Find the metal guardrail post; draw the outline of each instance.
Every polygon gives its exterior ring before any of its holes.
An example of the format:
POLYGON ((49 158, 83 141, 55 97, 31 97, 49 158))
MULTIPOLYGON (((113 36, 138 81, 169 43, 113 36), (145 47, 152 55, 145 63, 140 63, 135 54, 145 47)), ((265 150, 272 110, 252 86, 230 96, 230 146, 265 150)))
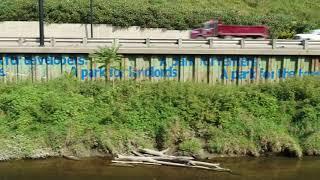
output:
POLYGON ((182 48, 182 39, 180 37, 178 40, 178 48, 182 48))
POLYGON ((308 39, 307 41, 306 39, 302 41, 303 49, 306 50, 308 49, 308 44, 309 46, 308 39))
POLYGON ((23 46, 24 40, 24 38, 23 37, 19 37, 18 42, 18 44, 19 46, 23 46))
POLYGON ((276 39, 272 39, 272 49, 276 49, 277 47, 277 40, 276 39))
POLYGON ((113 41, 113 45, 115 46, 119 46, 119 39, 118 38, 114 38, 113 41))
POLYGON ((245 47, 245 40, 243 39, 241 39, 240 42, 241 49, 244 49, 245 47))
POLYGON ((87 46, 88 42, 88 40, 85 36, 82 40, 82 42, 83 46, 87 46))
POLYGON ((51 46, 54 47, 55 47, 56 41, 54 37, 51 37, 50 42, 51 46))
POLYGON ((213 48, 214 43, 213 39, 209 39, 209 48, 213 48))
POLYGON ((150 47, 150 38, 147 38, 145 41, 147 47, 150 47))

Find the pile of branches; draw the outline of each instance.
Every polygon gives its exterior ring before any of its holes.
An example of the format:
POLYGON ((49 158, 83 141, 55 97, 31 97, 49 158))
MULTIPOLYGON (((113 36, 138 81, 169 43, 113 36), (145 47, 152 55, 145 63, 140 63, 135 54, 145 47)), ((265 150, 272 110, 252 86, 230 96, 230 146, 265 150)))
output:
POLYGON ((162 151, 158 151, 147 149, 139 149, 139 151, 132 151, 132 156, 117 155, 117 156, 112 162, 112 163, 119 164, 135 164, 156 165, 162 165, 180 167, 194 168, 210 170, 216 171, 220 171, 231 172, 231 170, 220 167, 220 163, 212 163, 197 161, 195 161, 193 157, 183 156, 174 156, 164 154, 167 153, 169 149, 162 151))

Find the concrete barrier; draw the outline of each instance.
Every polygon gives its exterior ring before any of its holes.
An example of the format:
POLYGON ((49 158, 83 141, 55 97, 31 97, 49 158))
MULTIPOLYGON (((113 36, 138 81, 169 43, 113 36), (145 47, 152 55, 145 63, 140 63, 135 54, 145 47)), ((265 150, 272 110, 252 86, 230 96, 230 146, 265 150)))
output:
MULTIPOLYGON (((142 28, 134 26, 127 28, 123 28, 115 27, 111 25, 103 24, 95 24, 93 30, 95 38, 158 38, 162 39, 179 38, 189 38, 190 31, 185 31, 171 30, 156 28, 142 28)), ((0 37, 39 37, 39 23, 35 21, 30 21, 26 22, 22 21, 5 21, 0 23, 0 37)), ((45 37, 56 37, 73 38, 77 38, 90 37, 91 33, 90 29, 90 25, 86 24, 45 24, 45 37)))

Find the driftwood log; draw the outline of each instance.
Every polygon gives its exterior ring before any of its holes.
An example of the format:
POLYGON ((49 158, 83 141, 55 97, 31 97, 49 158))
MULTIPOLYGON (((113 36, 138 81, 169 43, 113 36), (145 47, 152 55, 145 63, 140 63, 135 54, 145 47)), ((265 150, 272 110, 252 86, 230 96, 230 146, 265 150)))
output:
POLYGON ((193 157, 181 156, 176 156, 166 155, 166 153, 170 150, 168 149, 167 149, 163 151, 157 151, 149 149, 140 149, 138 152, 134 151, 132 151, 133 156, 129 156, 119 155, 111 162, 119 165, 120 164, 126 164, 130 165, 135 164, 156 165, 162 165, 180 167, 194 168, 210 170, 231 172, 231 170, 230 169, 222 168, 219 163, 212 163, 197 161, 195 161, 193 157))

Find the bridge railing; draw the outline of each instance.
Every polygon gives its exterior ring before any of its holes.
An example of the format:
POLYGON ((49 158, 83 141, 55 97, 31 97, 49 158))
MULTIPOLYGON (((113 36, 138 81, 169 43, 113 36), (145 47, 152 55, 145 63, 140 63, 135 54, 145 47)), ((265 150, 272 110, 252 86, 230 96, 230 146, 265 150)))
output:
MULTIPOLYGON (((298 40, 291 40, 273 39, 267 40, 261 39, 206 39, 202 40, 186 39, 150 39, 148 38, 144 39, 122 38, 53 38, 45 38, 45 47, 97 47, 110 46, 113 44, 117 44, 122 47, 131 48, 190 48, 223 49, 286 49, 309 50, 320 49, 320 41, 298 40)), ((39 47, 39 38, 31 37, 0 37, 0 47, 39 47)))

